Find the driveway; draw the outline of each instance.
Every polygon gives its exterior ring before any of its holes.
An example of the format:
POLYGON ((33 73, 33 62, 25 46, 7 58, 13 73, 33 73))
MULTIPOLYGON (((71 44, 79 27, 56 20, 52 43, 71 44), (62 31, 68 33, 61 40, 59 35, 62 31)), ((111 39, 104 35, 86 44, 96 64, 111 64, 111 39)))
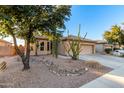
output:
POLYGON ((84 55, 80 56, 80 59, 87 60, 92 60, 97 61, 102 64, 106 66, 110 67, 114 69, 118 68, 123 65, 124 65, 124 58, 122 58, 114 56, 107 55, 95 54, 94 55, 92 54, 90 55, 84 55))
POLYGON ((97 61, 106 66, 113 68, 114 70, 94 80, 80 87, 83 88, 124 88, 124 58, 117 57, 106 55, 94 54, 96 55, 84 55, 80 56, 80 59, 90 60, 94 60, 97 61))

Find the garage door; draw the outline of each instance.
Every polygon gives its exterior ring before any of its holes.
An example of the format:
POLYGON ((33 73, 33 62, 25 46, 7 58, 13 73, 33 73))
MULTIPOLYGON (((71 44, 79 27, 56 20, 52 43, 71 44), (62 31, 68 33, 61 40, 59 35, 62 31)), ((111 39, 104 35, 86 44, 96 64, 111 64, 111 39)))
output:
POLYGON ((80 54, 93 54, 93 46, 91 45, 82 45, 82 49, 81 47, 82 50, 80 54))

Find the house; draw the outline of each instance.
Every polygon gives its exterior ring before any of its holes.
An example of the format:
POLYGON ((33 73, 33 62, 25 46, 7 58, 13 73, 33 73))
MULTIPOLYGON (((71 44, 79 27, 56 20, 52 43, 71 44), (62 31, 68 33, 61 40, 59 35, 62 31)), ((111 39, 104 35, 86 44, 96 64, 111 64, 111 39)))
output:
POLYGON ((118 44, 114 45, 112 44, 108 44, 108 42, 104 40, 96 40, 96 53, 105 53, 105 49, 109 49, 107 48, 112 49, 113 47, 118 48, 119 48, 119 45, 118 44))
POLYGON ((110 45, 108 45, 107 41, 103 40, 96 40, 96 53, 104 53, 105 52, 105 48, 110 47, 110 45))
MULTIPOLYGON (((81 41, 80 45, 80 49, 81 49, 80 55, 89 54, 95 54, 95 44, 96 42, 92 40, 88 39, 84 39, 82 37, 80 43, 81 41)), ((64 37, 62 38, 62 42, 60 42, 59 47, 59 54, 64 55, 68 55, 67 51, 66 50, 68 50, 68 49, 65 50, 65 46, 67 49, 68 47, 66 47, 67 44, 68 46, 69 41, 76 40, 78 40, 78 37, 71 35, 68 37, 64 37)))
MULTIPOLYGON (((37 46, 35 42, 35 44, 31 44, 31 55, 35 55, 36 52, 36 50, 38 55, 47 54, 51 54, 52 46, 51 40, 50 42, 49 39, 46 37, 44 36, 40 37, 42 36, 37 36, 36 38, 37 46)), ((95 41, 88 39, 83 39, 82 37, 81 42, 81 46, 82 52, 81 50, 80 55, 87 54, 94 54, 95 53, 95 49, 96 41, 95 41)), ((58 53, 61 55, 68 55, 68 53, 66 51, 65 47, 63 46, 67 45, 68 41, 70 41, 74 39, 75 40, 77 40, 77 37, 75 36, 71 36, 67 37, 63 37, 62 36, 61 41, 58 46, 58 53)))
POLYGON ((96 40, 96 53, 104 53, 105 51, 105 49, 109 48, 110 49, 114 48, 112 49, 118 49, 122 48, 123 50, 124 46, 122 44, 120 48, 119 44, 108 44, 108 42, 104 40, 96 40))
POLYGON ((15 51, 14 46, 11 45, 13 44, 4 40, 0 39, 0 56, 10 56, 15 55, 15 51))
POLYGON ((30 54, 33 55, 35 55, 37 50, 37 56, 38 55, 51 54, 51 48, 52 50, 51 45, 51 41, 47 38, 49 37, 43 36, 36 36, 35 39, 36 37, 36 42, 38 42, 30 45, 31 49, 31 50, 30 54))

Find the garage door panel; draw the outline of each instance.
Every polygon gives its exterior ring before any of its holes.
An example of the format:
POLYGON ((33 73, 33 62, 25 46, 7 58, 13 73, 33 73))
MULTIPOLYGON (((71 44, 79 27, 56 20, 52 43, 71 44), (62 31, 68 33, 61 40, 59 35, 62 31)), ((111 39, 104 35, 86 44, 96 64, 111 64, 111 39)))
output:
POLYGON ((91 45, 82 45, 81 50, 83 50, 79 53, 82 54, 92 54, 93 52, 93 46, 91 45))

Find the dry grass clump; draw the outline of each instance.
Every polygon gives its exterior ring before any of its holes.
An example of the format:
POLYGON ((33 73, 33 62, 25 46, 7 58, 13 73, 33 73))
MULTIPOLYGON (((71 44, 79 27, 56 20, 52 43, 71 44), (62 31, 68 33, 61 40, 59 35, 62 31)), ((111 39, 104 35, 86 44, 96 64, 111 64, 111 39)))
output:
POLYGON ((94 61, 90 60, 92 61, 86 61, 85 64, 87 67, 95 69, 99 69, 103 66, 99 63, 100 62, 94 61))

